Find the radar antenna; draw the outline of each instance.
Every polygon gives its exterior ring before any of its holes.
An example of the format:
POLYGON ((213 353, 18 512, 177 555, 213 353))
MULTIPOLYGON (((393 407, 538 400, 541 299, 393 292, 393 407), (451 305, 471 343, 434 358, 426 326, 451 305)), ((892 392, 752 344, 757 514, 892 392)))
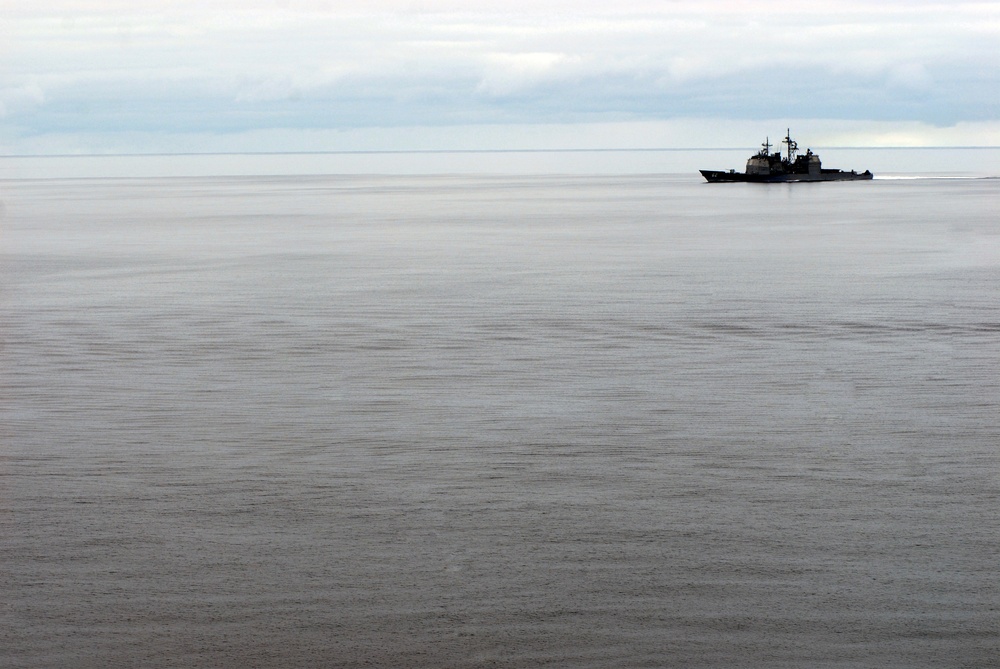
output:
POLYGON ((791 139, 790 134, 790 129, 786 129, 786 137, 782 141, 782 143, 787 145, 788 161, 792 162, 794 153, 798 151, 797 143, 791 139))
POLYGON ((769 137, 767 137, 764 143, 761 145, 763 150, 760 155, 769 155, 770 151, 771 145, 769 141, 769 137))

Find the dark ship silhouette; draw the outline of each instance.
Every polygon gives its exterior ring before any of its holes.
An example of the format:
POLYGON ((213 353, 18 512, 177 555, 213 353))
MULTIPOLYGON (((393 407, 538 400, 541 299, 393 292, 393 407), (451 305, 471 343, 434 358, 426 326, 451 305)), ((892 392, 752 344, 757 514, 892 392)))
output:
POLYGON ((771 145, 768 138, 758 153, 748 159, 745 172, 740 173, 733 170, 725 171, 699 170, 708 182, 758 182, 763 183, 786 182, 807 182, 857 180, 872 180, 873 174, 867 170, 863 173, 822 168, 819 156, 808 149, 805 154, 797 154, 798 148, 797 143, 790 138, 790 128, 781 143, 787 145, 787 155, 783 156, 780 152, 770 153, 771 145))

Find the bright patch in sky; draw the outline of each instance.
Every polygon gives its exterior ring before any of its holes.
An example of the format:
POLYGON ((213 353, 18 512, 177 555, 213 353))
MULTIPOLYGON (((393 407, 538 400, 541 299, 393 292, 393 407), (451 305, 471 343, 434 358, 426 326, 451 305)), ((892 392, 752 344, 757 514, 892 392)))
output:
POLYGON ((461 2, 377 0, 373 2, 113 2, 57 0, 37 4, 0 2, 4 20, 0 56, 0 151, 11 153, 516 148, 577 148, 741 145, 791 125, 815 144, 1000 145, 1000 5, 994 2, 621 2, 461 2))

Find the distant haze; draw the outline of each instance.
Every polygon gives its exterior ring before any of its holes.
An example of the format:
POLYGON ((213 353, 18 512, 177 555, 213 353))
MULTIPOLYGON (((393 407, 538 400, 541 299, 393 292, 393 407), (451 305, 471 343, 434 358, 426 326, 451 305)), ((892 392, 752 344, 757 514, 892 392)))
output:
POLYGON ((148 2, 141 3, 57 0, 37 5, 0 1, 4 19, 0 64, 0 152, 10 155, 136 152, 715 147, 743 146, 791 127, 813 146, 1000 146, 1000 11, 994 2, 696 2, 530 2, 344 1, 148 2))

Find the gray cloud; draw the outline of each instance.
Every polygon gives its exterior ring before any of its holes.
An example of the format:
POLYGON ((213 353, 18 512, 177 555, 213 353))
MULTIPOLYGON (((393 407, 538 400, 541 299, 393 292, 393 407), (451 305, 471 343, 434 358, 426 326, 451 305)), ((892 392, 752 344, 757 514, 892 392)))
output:
POLYGON ((43 10, 12 12, 0 84, 0 111, 8 128, 5 141, 15 145, 20 137, 80 133, 237 133, 270 128, 339 129, 371 127, 648 121, 704 117, 740 119, 801 118, 919 122, 931 125, 1000 121, 996 91, 1000 89, 1000 27, 993 4, 884 3, 872 8, 859 4, 753 3, 637 3, 616 11, 582 3, 522 3, 523 7, 496 3, 376 3, 359 12, 348 3, 224 4, 148 4, 142 14, 117 3, 52 3, 43 10))

